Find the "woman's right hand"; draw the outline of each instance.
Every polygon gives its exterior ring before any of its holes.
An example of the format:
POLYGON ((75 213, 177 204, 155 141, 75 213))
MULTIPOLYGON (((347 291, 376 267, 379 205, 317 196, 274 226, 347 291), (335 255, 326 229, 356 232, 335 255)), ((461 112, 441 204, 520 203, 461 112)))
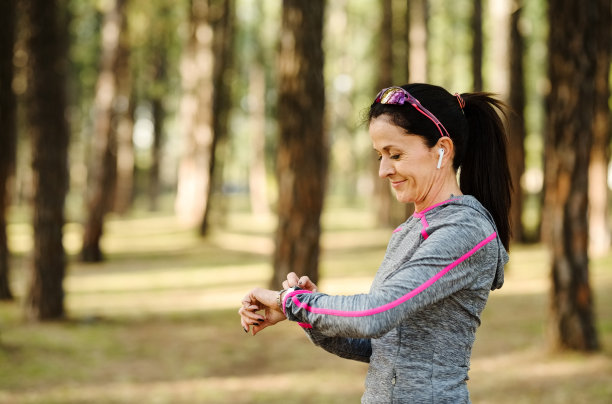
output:
POLYGON ((296 286, 302 289, 314 292, 318 291, 316 284, 313 283, 308 276, 298 277, 294 272, 290 272, 287 276, 287 280, 283 281, 282 285, 284 289, 288 289, 296 286))

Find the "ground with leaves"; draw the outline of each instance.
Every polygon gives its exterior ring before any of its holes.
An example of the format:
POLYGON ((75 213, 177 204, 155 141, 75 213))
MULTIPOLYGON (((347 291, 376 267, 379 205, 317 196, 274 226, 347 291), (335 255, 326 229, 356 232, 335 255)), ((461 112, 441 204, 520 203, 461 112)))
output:
MULTIPOLYGON (((171 216, 139 214, 109 223, 103 245, 109 259, 103 264, 85 265, 75 262, 82 228, 74 223, 66 226, 65 244, 71 260, 66 282, 68 321, 39 324, 23 323, 19 303, 0 303, 0 402, 7 403, 203 403, 280 403, 290 396, 293 402, 308 403, 359 402, 367 365, 336 358, 311 345, 296 325, 284 322, 253 337, 242 332, 236 311, 242 297, 251 286, 265 286, 269 277, 273 222, 244 215, 231 215, 223 231, 215 231, 208 240, 199 240, 194 233, 179 226, 171 216)), ((612 254, 593 261, 592 276, 602 351, 594 354, 551 353, 547 345, 545 331, 547 308, 547 253, 539 246, 515 246, 512 251, 504 288, 492 294, 474 348, 469 385, 473 403, 608 403, 612 394, 612 254)), ((384 252, 389 231, 374 228, 374 219, 361 211, 335 209, 326 214, 321 289, 333 293, 352 293, 366 290, 384 252)), ((22 297, 26 280, 27 254, 31 245, 31 227, 21 222, 12 222, 9 227, 12 249, 15 253, 13 277, 14 291, 22 297)))

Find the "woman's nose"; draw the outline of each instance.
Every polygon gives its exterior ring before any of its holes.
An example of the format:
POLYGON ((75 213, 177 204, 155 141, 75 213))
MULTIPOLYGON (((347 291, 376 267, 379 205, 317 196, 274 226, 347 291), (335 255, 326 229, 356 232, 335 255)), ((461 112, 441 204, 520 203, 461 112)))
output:
POLYGON ((381 178, 385 178, 392 174, 393 174, 393 166, 389 160, 389 159, 383 156, 380 161, 379 168, 379 177, 381 178))

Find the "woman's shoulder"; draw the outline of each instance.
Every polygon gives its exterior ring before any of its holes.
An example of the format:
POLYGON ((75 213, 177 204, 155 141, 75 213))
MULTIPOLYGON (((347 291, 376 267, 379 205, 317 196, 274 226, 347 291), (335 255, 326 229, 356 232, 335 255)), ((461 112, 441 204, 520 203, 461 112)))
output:
POLYGON ((489 233, 496 232, 496 228, 492 217, 489 213, 476 198, 470 195, 463 195, 453 197, 446 203, 432 210, 426 215, 426 219, 432 227, 446 228, 451 227, 462 229, 473 232, 475 229, 479 229, 484 233, 489 233))

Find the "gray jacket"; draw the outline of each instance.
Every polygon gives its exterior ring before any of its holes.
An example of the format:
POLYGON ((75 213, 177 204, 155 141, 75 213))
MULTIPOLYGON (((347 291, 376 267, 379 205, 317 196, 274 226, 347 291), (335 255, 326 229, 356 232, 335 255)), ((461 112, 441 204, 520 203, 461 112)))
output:
POLYGON ((503 283, 503 268, 509 258, 497 234, 493 219, 477 200, 470 196, 457 196, 415 214, 393 232, 383 261, 367 294, 336 296, 299 290, 286 294, 283 306, 289 319, 300 323, 315 344, 341 357, 369 362, 362 403, 466 403, 470 401, 466 383, 471 352, 477 328, 490 291, 501 287, 503 283))

